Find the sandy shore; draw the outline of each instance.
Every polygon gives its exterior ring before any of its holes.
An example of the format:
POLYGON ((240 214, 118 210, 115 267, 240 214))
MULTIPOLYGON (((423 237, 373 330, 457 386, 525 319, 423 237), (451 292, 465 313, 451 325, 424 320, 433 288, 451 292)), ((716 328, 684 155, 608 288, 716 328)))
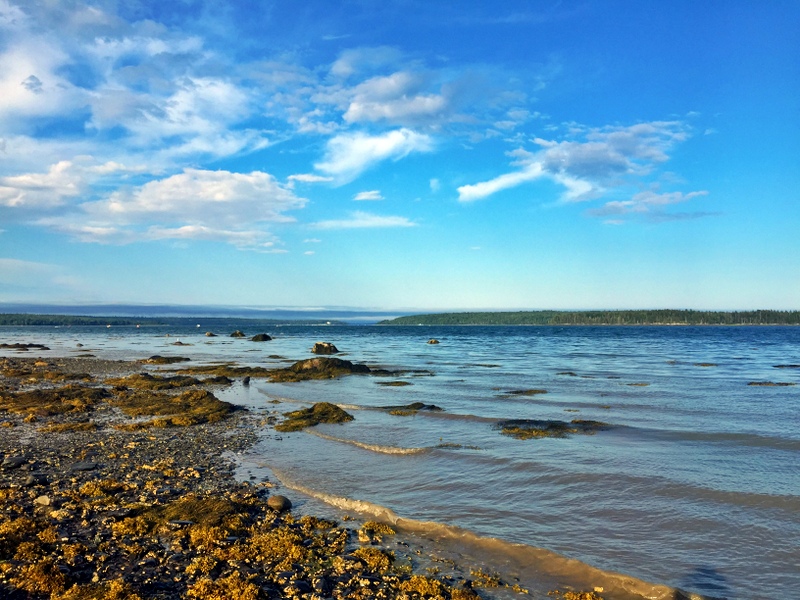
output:
MULTIPOLYGON (((430 561, 418 560, 422 552, 399 540, 388 525, 354 520, 341 524, 307 515, 295 516, 267 481, 237 482, 232 457, 249 449, 257 439, 257 430, 268 425, 259 416, 218 401, 210 394, 225 381, 180 381, 167 390, 136 388, 134 375, 148 369, 143 363, 99 360, 95 358, 40 359, 25 357, 0 360, 0 598, 79 600, 94 598, 187 598, 245 600, 264 598, 435 598, 460 600, 531 595, 482 571, 454 565, 431 568, 430 561)), ((595 592, 551 594, 571 600, 598 600, 595 592)), ((169 378, 160 370, 154 383, 160 385, 169 378)))

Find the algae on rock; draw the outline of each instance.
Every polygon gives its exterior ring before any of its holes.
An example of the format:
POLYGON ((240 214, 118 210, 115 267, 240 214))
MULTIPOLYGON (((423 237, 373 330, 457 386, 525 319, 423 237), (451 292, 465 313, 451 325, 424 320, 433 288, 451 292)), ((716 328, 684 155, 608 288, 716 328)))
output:
POLYGON ((315 403, 311 408, 294 411, 284 414, 287 418, 281 423, 275 426, 276 431, 287 432, 298 431, 307 427, 311 427, 321 423, 342 423, 354 420, 354 417, 339 407, 333 404, 325 402, 315 403))

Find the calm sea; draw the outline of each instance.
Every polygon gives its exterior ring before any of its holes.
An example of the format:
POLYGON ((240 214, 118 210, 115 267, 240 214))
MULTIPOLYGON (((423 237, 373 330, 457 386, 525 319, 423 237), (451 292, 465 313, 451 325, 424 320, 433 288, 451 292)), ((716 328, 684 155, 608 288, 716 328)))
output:
POLYGON ((238 383, 219 396, 273 415, 321 401, 338 403, 356 418, 348 424, 320 426, 302 433, 278 434, 268 427, 248 459, 248 474, 267 467, 312 512, 324 504, 340 511, 360 511, 397 522, 404 530, 436 542, 443 549, 515 577, 534 589, 567 579, 605 588, 609 598, 673 598, 666 585, 711 597, 736 599, 792 597, 800 586, 800 327, 477 327, 285 326, 265 330, 275 339, 262 344, 228 337, 207 338, 202 334, 214 324, 198 320, 199 328, 173 330, 162 328, 0 328, 0 342, 37 342, 53 348, 34 355, 63 356, 89 352, 103 358, 143 358, 156 353, 186 356, 199 363, 231 360, 243 364, 282 366, 309 356, 314 341, 332 341, 346 359, 401 372, 393 377, 353 376, 335 380, 282 384, 254 381, 248 389, 238 383), (497 423, 510 419, 603 421, 610 427, 591 435, 521 440, 501 434, 497 423), (381 408, 418 402, 437 405, 442 411, 420 411, 412 416, 393 415, 381 408), (547 391, 533 395, 510 393, 533 389, 547 391), (171 346, 178 339, 191 346, 171 346))

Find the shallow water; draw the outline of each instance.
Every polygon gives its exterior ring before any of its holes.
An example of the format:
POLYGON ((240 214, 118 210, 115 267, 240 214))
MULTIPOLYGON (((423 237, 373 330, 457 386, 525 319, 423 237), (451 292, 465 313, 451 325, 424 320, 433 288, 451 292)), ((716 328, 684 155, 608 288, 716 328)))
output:
MULTIPOLYGON (((333 341, 347 359, 389 369, 426 370, 387 378, 353 376, 336 380, 281 384, 254 381, 249 390, 237 384, 222 395, 225 399, 284 412, 322 400, 342 405, 355 416, 354 422, 281 435, 266 431, 253 459, 270 467, 288 485, 352 511, 359 500, 362 509, 386 513, 408 527, 451 544, 469 546, 491 564, 491 555, 524 578, 527 570, 573 571, 584 570, 538 548, 576 559, 600 569, 711 596, 737 599, 786 597, 785 591, 800 587, 800 386, 748 386, 750 382, 800 383, 800 369, 774 366, 800 363, 800 328, 598 327, 278 327, 268 331, 276 339, 262 344, 226 337, 206 338, 197 330, 57 328, 0 329, 0 342, 26 341, 48 344, 52 352, 31 351, 30 355, 90 352, 102 358, 143 358, 155 353, 188 356, 195 362, 224 360, 280 366, 308 356, 314 341, 333 341), (495 424, 504 419, 598 420, 612 425, 605 431, 565 438, 520 440, 501 435, 495 424), (445 410, 395 417, 379 407, 416 403, 434 404, 445 410), (508 391, 546 389, 545 395, 508 395, 508 391), (412 384, 402 388, 378 385, 396 379, 412 384), (192 346, 171 347, 177 338, 192 346)), ((644 597, 658 597, 664 590, 649 590, 644 597)), ((593 572, 586 581, 603 579, 593 572)))

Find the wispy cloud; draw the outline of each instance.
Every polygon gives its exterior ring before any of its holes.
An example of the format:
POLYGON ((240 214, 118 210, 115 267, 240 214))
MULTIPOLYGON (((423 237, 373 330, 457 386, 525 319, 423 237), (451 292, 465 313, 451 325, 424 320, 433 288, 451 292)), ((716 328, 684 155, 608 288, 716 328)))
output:
POLYGON ((628 200, 606 202, 604 206, 586 211, 589 216, 605 218, 614 224, 619 224, 624 216, 638 216, 653 221, 661 222, 673 220, 683 220, 713 215, 709 212, 689 213, 672 213, 664 211, 666 206, 684 203, 696 198, 708 195, 708 191, 703 190, 687 193, 677 192, 659 193, 655 191, 649 190, 635 194, 628 200))
POLYGON ((385 228, 408 227, 417 226, 414 222, 405 217, 397 216, 382 216, 360 211, 354 211, 348 219, 336 220, 328 220, 322 221, 312 224, 313 227, 320 229, 349 229, 372 228, 385 228))
POLYGON ((430 136, 403 128, 374 136, 359 132, 357 133, 337 135, 328 141, 325 159, 314 167, 330 176, 340 183, 350 182, 368 168, 384 160, 399 160, 414 152, 430 152, 433 148, 433 141, 430 136))
POLYGON ((363 191, 356 194, 353 199, 356 201, 376 201, 383 200, 384 198, 379 190, 371 190, 369 191, 363 191))
POLYGON ((688 129, 684 124, 674 121, 639 123, 628 127, 585 128, 577 124, 570 124, 570 135, 581 139, 553 140, 534 138, 534 150, 520 148, 508 154, 516 159, 512 164, 521 168, 480 183, 458 187, 460 201, 467 202, 485 198, 499 192, 545 176, 565 188, 561 198, 562 202, 577 202, 595 199, 631 180, 642 180, 660 164, 666 162, 673 147, 688 138, 688 129))

